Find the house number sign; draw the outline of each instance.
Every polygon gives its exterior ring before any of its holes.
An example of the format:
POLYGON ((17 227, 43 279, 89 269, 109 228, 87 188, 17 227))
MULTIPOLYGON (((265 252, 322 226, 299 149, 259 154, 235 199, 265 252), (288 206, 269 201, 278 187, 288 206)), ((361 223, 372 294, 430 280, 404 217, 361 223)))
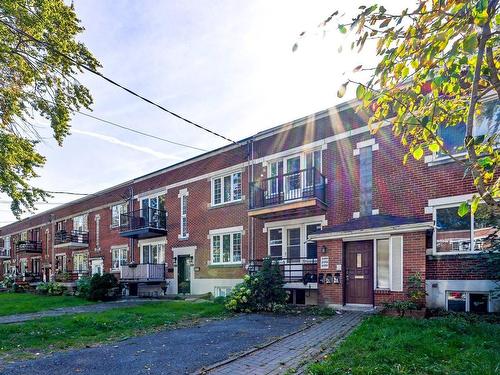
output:
POLYGON ((329 256, 322 256, 320 259, 320 269, 328 269, 329 267, 329 256))

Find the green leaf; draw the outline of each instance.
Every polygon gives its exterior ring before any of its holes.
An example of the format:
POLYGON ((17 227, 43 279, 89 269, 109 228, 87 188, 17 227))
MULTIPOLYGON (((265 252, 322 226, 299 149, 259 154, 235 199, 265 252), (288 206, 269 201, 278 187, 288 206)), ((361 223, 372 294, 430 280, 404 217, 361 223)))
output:
POLYGON ((347 81, 346 83, 342 84, 338 90, 337 92, 337 96, 340 98, 342 98, 345 94, 348 83, 347 81))
POLYGON ((467 53, 472 54, 474 53, 477 47, 477 42, 478 44, 477 37, 477 33, 472 33, 465 38, 463 42, 463 48, 467 53))
POLYGON ((424 151, 421 146, 420 146, 415 149, 414 149, 412 153, 413 157, 417 160, 420 160, 422 157, 424 153, 424 151))
POLYGON ((344 25, 340 25, 339 23, 338 27, 339 31, 343 34, 345 34, 347 31, 346 27, 344 25))
POLYGON ((474 195, 472 200, 471 203, 471 209, 472 213, 475 213, 478 207, 480 201, 480 197, 478 195, 474 195))
POLYGON ((365 91, 365 87, 362 85, 358 85, 358 86, 356 90, 356 97, 360 100, 364 98, 365 91))
POLYGON ((470 207, 468 203, 467 202, 463 202, 459 207, 458 211, 458 215, 461 217, 465 217, 464 216, 469 213, 470 207))
POLYGON ((431 152, 436 153, 439 151, 440 147, 438 143, 433 143, 429 144, 428 148, 431 152))

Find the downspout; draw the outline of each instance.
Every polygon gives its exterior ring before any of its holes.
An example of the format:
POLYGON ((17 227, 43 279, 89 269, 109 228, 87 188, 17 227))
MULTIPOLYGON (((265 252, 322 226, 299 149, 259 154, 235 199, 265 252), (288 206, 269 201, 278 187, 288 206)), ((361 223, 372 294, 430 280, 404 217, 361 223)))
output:
POLYGON ((51 274, 50 278, 53 283, 55 280, 55 276, 56 268, 55 270, 56 265, 55 260, 55 251, 54 247, 55 241, 54 242, 55 236, 55 215, 51 213, 49 220, 50 224, 50 234, 51 242, 50 240, 51 248, 51 274))

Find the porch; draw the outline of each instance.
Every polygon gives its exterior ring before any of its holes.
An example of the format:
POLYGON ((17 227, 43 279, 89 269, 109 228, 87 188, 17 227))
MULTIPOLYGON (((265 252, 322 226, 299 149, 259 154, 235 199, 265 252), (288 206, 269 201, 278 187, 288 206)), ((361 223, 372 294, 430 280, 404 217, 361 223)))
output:
MULTIPOLYGON (((316 258, 310 258, 302 257, 300 258, 272 258, 272 262, 279 265, 279 268, 285 282, 284 288, 291 289, 318 289, 318 262, 316 258)), ((248 274, 253 275, 262 269, 264 259, 254 259, 256 260, 251 260, 248 266, 248 274)))

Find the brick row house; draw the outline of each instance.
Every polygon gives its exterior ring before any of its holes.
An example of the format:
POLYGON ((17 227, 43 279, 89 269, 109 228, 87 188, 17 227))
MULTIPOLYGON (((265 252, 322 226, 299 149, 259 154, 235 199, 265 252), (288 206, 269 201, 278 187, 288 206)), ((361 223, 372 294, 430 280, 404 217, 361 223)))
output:
MULTIPOLYGON (((338 106, 256 134, 239 142, 204 154, 0 228, 0 273, 4 275, 9 273, 30 282, 54 280, 71 284, 84 275, 106 272, 114 273, 123 287, 123 294, 150 295, 185 293, 224 296, 247 274, 258 270, 264 258, 270 256, 280 263, 292 304, 318 304, 340 307, 346 305, 378 305, 384 302, 405 298, 409 277, 418 273, 427 285, 427 306, 459 311, 488 312, 500 310, 500 303, 492 295, 496 285, 489 271, 484 251, 491 245, 487 237, 499 226, 499 218, 483 203, 474 215, 457 216, 458 204, 471 198, 475 191, 471 178, 464 178, 463 168, 444 155, 430 154, 420 161, 411 160, 403 167, 404 148, 384 122, 376 134, 370 134, 366 117, 355 112, 356 102, 347 102, 338 106)), ((476 128, 484 132, 499 131, 500 104, 493 100, 476 128)), ((462 126, 445 128, 441 135, 449 147, 458 146, 464 130, 462 126)))

